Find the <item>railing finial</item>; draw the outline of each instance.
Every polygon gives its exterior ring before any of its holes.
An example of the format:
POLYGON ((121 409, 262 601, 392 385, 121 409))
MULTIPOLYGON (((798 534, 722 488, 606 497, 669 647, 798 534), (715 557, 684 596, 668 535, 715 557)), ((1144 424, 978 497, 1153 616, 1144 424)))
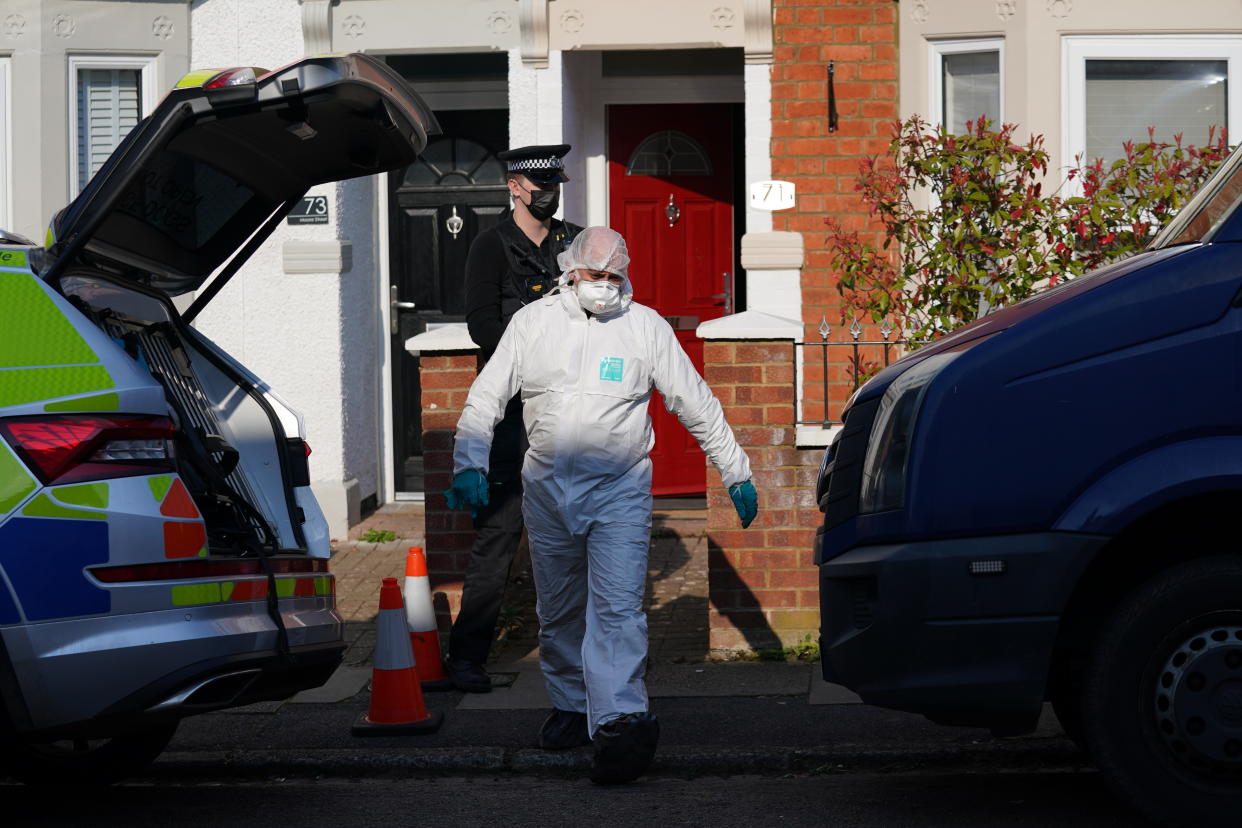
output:
POLYGON ((849 331, 854 340, 858 340, 862 333, 862 327, 857 318, 855 317, 852 321, 849 331))
POLYGON ((821 321, 819 325, 818 330, 822 340, 827 341, 831 329, 826 320, 826 316, 821 316, 821 321))

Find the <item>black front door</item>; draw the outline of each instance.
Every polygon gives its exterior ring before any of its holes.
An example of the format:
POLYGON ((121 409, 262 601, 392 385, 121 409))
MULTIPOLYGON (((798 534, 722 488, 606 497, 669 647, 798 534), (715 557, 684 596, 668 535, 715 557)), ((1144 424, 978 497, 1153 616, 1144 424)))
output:
POLYGON ((509 206, 503 166, 494 153, 503 148, 508 113, 500 109, 467 113, 437 113, 446 135, 433 140, 417 162, 390 177, 392 275, 389 298, 392 304, 391 343, 394 469, 397 492, 422 492, 421 399, 417 359, 405 350, 405 340, 438 325, 465 322, 464 272, 469 246, 478 233, 497 223, 509 206))

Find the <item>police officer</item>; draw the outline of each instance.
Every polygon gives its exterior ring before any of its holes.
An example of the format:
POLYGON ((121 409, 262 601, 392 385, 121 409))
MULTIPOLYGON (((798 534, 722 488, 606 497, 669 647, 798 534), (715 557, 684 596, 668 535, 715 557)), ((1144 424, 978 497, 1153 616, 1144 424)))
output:
MULTIPOLYGON (((563 144, 520 147, 496 154, 506 165, 506 179, 514 209, 495 226, 479 234, 472 243, 466 262, 466 309, 469 332, 485 359, 492 355, 512 315, 524 305, 551 292, 560 274, 556 259, 582 228, 553 218, 558 208, 561 182, 568 181, 563 159, 571 147, 563 144)), ((491 680, 483 666, 493 639, 507 575, 523 531, 521 504, 521 465, 527 446, 519 398, 515 396, 507 405, 504 418, 497 427, 490 456, 489 503, 478 510, 474 520, 476 535, 464 581, 461 607, 450 634, 447 673, 456 688, 468 692, 490 692, 491 680)))

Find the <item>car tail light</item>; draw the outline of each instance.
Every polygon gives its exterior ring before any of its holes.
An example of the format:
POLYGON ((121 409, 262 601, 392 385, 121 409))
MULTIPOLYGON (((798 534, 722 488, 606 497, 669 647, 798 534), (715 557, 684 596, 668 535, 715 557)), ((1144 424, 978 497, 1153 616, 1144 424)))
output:
POLYGON ((258 75, 265 74, 266 70, 255 67, 238 67, 221 72, 213 77, 202 86, 207 89, 214 89, 232 86, 236 86, 256 83, 258 75))
MULTIPOLYGON (((266 574, 261 562, 256 559, 230 559, 212 560, 195 559, 186 561, 131 565, 95 567, 88 570, 99 581, 105 583, 117 583, 211 578, 266 574)), ((267 562, 274 575, 310 573, 324 574, 329 571, 328 560, 308 558, 272 558, 267 562)))
POLYGON ((172 441, 175 434, 173 423, 168 418, 136 415, 103 415, 102 414, 18 417, 0 420, 0 434, 44 484, 64 483, 171 472, 175 471, 175 458, 172 441))
POLYGON ((294 487, 310 486, 309 465, 308 459, 311 452, 308 443, 298 438, 288 438, 286 442, 286 456, 289 479, 289 484, 294 487))

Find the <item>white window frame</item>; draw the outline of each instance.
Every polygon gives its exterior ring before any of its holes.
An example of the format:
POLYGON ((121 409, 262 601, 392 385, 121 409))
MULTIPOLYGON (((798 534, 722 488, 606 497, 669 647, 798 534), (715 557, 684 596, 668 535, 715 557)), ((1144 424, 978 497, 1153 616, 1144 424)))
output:
POLYGON ((99 69, 114 70, 136 70, 140 72, 141 118, 149 115, 156 105, 158 93, 157 76, 157 56, 127 55, 68 55, 68 140, 69 200, 75 199, 86 182, 78 180, 78 75, 81 70, 99 69))
POLYGON ((13 221, 13 180, 11 116, 12 100, 11 75, 11 58, 7 55, 0 55, 0 229, 14 230, 13 221))
MULTIPOLYGON (((1227 91, 1228 133, 1236 141, 1242 124, 1242 35, 1102 35, 1096 36, 1068 35, 1062 37, 1062 169, 1068 171, 1074 163, 1075 156, 1086 152, 1086 61, 1093 59, 1154 59, 1227 60, 1227 91)), ((1071 190, 1075 195, 1081 193, 1080 184, 1071 181, 1071 190)))
POLYGON ((994 114, 988 113, 994 123, 994 128, 998 128, 1005 123, 1005 38, 993 37, 980 37, 940 40, 928 40, 928 91, 929 111, 927 119, 933 127, 944 126, 944 85, 943 60, 945 56, 954 54, 988 52, 994 51, 998 53, 999 84, 999 111, 994 114))

